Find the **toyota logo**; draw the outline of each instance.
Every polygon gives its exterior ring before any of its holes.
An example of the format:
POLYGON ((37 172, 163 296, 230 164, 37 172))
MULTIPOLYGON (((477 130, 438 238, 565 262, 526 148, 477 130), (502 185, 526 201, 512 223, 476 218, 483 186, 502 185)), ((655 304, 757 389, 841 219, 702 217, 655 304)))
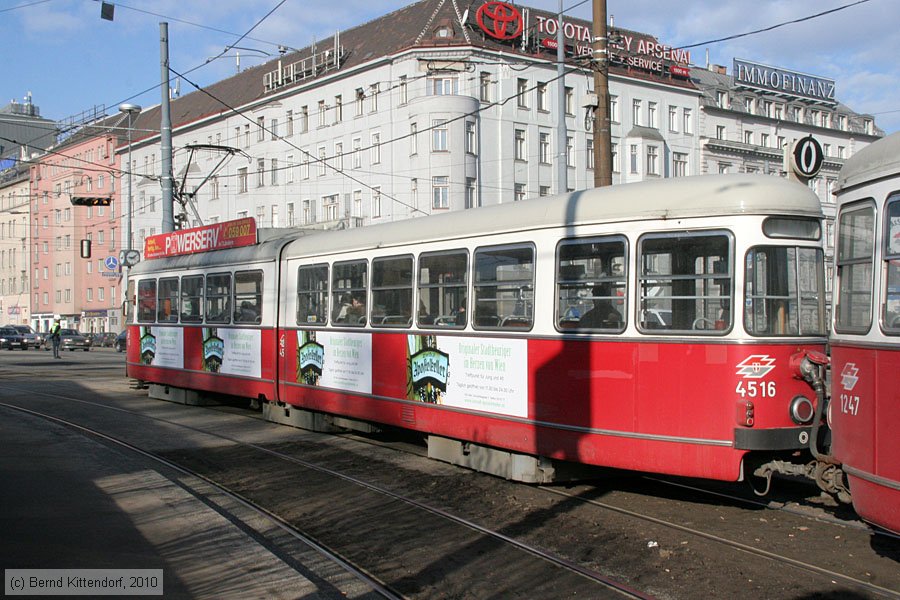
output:
POLYGON ((520 36, 523 29, 523 21, 520 13, 517 8, 505 2, 493 1, 484 4, 477 10, 476 20, 481 29, 491 37, 501 40, 510 40, 520 36))

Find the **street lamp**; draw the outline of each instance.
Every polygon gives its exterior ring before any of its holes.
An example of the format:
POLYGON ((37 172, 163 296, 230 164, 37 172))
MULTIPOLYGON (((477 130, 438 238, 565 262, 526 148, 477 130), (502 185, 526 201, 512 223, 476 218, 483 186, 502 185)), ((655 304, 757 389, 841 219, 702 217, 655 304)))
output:
MULTIPOLYGON (((141 106, 134 104, 124 103, 119 105, 119 112, 127 114, 128 120, 128 167, 125 171, 128 177, 127 188, 127 202, 125 208, 125 213, 127 217, 126 238, 124 253, 125 262, 130 263, 130 252, 132 249, 132 180, 132 124, 133 116, 141 112, 141 106)), ((126 268, 133 265, 125 264, 126 268)))

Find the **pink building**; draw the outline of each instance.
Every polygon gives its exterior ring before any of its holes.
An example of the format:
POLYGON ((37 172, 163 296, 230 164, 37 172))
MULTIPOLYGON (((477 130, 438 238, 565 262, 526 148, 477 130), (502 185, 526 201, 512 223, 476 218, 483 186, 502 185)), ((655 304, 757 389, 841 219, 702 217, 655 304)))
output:
POLYGON ((32 326, 41 331, 47 330, 55 317, 60 317, 64 325, 85 332, 119 331, 122 325, 120 312, 121 276, 118 260, 121 232, 120 226, 121 214, 117 180, 121 175, 115 151, 117 138, 110 130, 87 127, 37 159, 31 170, 31 214, 32 326), (110 206, 77 206, 72 203, 73 198, 111 198, 110 206), (81 258, 82 240, 91 240, 91 259, 81 258))

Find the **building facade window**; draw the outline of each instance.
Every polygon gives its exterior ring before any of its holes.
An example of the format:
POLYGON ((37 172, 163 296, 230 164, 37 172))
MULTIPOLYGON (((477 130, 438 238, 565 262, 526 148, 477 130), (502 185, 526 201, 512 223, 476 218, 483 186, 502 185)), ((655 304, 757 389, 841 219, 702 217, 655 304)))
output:
POLYGON ((372 189, 372 212, 373 218, 380 218, 382 215, 382 199, 381 190, 380 186, 374 186, 372 189))
POLYGON ((538 142, 539 150, 539 162, 543 164, 550 164, 550 134, 546 132, 539 132, 539 138, 538 142))
POLYGON ((477 197, 476 178, 466 178, 465 197, 465 208, 473 208, 478 206, 477 197))
POLYGON ((449 138, 448 125, 447 121, 443 119, 437 119, 432 121, 432 151, 439 152, 445 152, 449 150, 448 143, 449 138))
POLYGON ((445 209, 449 208, 449 176, 433 176, 433 208, 438 209, 445 209))
POLYGON ((549 112, 549 92, 547 82, 539 82, 536 89, 537 99, 537 110, 543 112, 549 112))
POLYGON ((673 177, 683 177, 688 175, 688 155, 685 153, 674 152, 673 155, 673 177))
POLYGON ((514 134, 514 156, 516 160, 525 161, 527 157, 526 152, 526 143, 525 130, 516 128, 514 134))
POLYGON ((470 154, 477 154, 476 139, 476 123, 473 121, 465 121, 465 151, 470 154))
POLYGON ((654 145, 647 146, 647 174, 657 176, 659 175, 659 164, 658 147, 654 145))
POLYGON ((517 104, 518 108, 524 109, 528 108, 527 96, 528 88, 528 80, 520 78, 517 81, 517 104))
POLYGON ((642 101, 638 99, 634 99, 632 105, 632 121, 634 126, 642 126, 642 118, 641 114, 642 110, 642 101))
POLYGON ((491 102, 491 73, 483 71, 480 73, 479 84, 479 98, 481 102, 491 102))
POLYGON ((371 134, 371 145, 370 152, 371 164, 379 164, 381 161, 381 155, 380 132, 375 132, 371 134))
POLYGON ((516 183, 514 189, 514 201, 523 201, 526 197, 526 185, 522 183, 516 183))

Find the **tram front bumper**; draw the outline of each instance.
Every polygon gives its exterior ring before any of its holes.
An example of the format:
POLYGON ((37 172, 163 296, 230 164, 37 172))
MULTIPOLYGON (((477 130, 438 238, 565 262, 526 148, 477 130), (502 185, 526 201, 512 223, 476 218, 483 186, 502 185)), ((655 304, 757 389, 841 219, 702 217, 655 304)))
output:
POLYGON ((752 429, 748 428, 734 428, 734 448, 742 450, 761 450, 770 451, 803 449, 808 448, 812 427, 808 426, 795 426, 797 427, 752 429))

